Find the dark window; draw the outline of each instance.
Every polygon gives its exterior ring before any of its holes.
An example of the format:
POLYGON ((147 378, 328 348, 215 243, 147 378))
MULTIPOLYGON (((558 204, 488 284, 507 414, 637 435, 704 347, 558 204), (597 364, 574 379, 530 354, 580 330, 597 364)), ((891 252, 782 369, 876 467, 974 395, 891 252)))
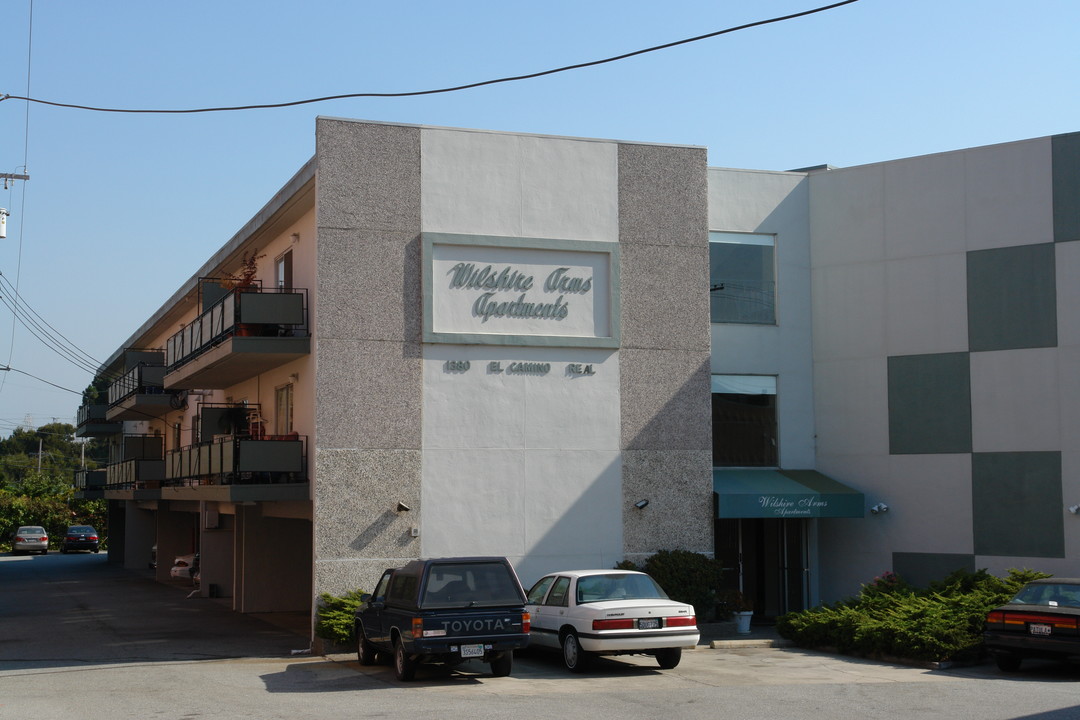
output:
POLYGON ((382 577, 377 585, 375 590, 372 595, 372 599, 375 601, 385 601, 385 598, 390 576, 391 578, 391 573, 385 573, 382 577))
POLYGON ((417 586, 417 577, 412 575, 396 575, 392 580, 387 597, 388 600, 401 604, 412 605, 415 601, 417 586))
POLYGON ((776 378, 771 376, 737 376, 713 375, 712 409, 713 465, 717 467, 778 467, 776 395, 776 378))
POLYGON ((770 235, 710 232, 710 302, 712 323, 776 324, 775 302, 776 288, 775 253, 775 237, 770 235))
POLYGON ((285 289, 291 290, 293 286, 292 271, 292 251, 287 251, 275 260, 275 280, 277 287, 285 289))

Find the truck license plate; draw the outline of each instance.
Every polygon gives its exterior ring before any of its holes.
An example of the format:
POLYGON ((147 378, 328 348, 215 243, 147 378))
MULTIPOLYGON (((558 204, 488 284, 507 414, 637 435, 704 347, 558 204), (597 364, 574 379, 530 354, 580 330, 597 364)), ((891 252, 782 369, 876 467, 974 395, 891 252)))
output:
POLYGON ((643 630, 654 629, 658 629, 660 626, 660 622, 658 618, 652 618, 648 619, 639 619, 638 624, 638 628, 643 630))
POLYGON ((482 658, 484 654, 484 644, 470 644, 464 645, 464 644, 460 646, 460 653, 462 658, 482 658))
POLYGON ((1041 624, 1033 623, 1029 625, 1029 632, 1033 635, 1042 635, 1047 636, 1051 635, 1051 626, 1047 624, 1041 624))

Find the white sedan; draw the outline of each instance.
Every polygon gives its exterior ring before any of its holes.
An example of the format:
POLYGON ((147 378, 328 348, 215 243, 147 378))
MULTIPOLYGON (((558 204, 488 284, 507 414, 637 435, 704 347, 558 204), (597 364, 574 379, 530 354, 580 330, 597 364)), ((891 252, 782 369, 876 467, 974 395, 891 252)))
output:
POLYGON ((661 587, 646 573, 622 570, 576 570, 551 573, 537 581, 527 595, 527 609, 531 616, 530 646, 561 648, 564 664, 572 673, 586 670, 593 655, 642 654, 654 655, 661 669, 676 668, 681 658, 682 648, 695 646, 700 638, 693 606, 670 599, 661 587))

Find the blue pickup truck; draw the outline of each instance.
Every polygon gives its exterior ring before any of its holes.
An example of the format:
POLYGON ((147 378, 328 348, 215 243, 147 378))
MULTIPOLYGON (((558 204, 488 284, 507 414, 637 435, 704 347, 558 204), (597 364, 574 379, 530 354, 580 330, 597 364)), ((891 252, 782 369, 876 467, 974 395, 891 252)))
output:
POLYGON ((525 594, 511 564, 505 557, 469 557, 415 560, 402 567, 385 571, 372 594, 363 596, 355 616, 358 661, 362 665, 375 664, 382 653, 392 656, 397 679, 404 681, 413 679, 418 663, 436 663, 455 665, 474 658, 489 663, 494 676, 507 676, 511 673, 514 650, 527 647, 529 641, 530 617, 525 608, 525 594))

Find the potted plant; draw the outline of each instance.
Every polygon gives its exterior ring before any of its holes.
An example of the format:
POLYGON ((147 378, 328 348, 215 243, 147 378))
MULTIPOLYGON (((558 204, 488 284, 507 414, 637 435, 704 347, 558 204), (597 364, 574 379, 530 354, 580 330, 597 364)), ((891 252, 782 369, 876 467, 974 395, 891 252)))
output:
POLYGON ((721 613, 731 617, 736 621, 736 634, 749 634, 751 618, 753 614, 753 601, 738 590, 721 591, 718 605, 721 613))
MULTIPOLYGON (((257 249, 253 249, 249 255, 246 251, 242 258, 239 272, 226 274, 222 279, 223 287, 236 293, 251 292, 258 289, 257 272, 257 261, 265 256, 265 254, 259 254, 257 249)), ((254 334, 251 324, 235 323, 235 331, 237 335, 244 336, 254 334)), ((240 309, 239 297, 237 297, 237 309, 240 309)))

